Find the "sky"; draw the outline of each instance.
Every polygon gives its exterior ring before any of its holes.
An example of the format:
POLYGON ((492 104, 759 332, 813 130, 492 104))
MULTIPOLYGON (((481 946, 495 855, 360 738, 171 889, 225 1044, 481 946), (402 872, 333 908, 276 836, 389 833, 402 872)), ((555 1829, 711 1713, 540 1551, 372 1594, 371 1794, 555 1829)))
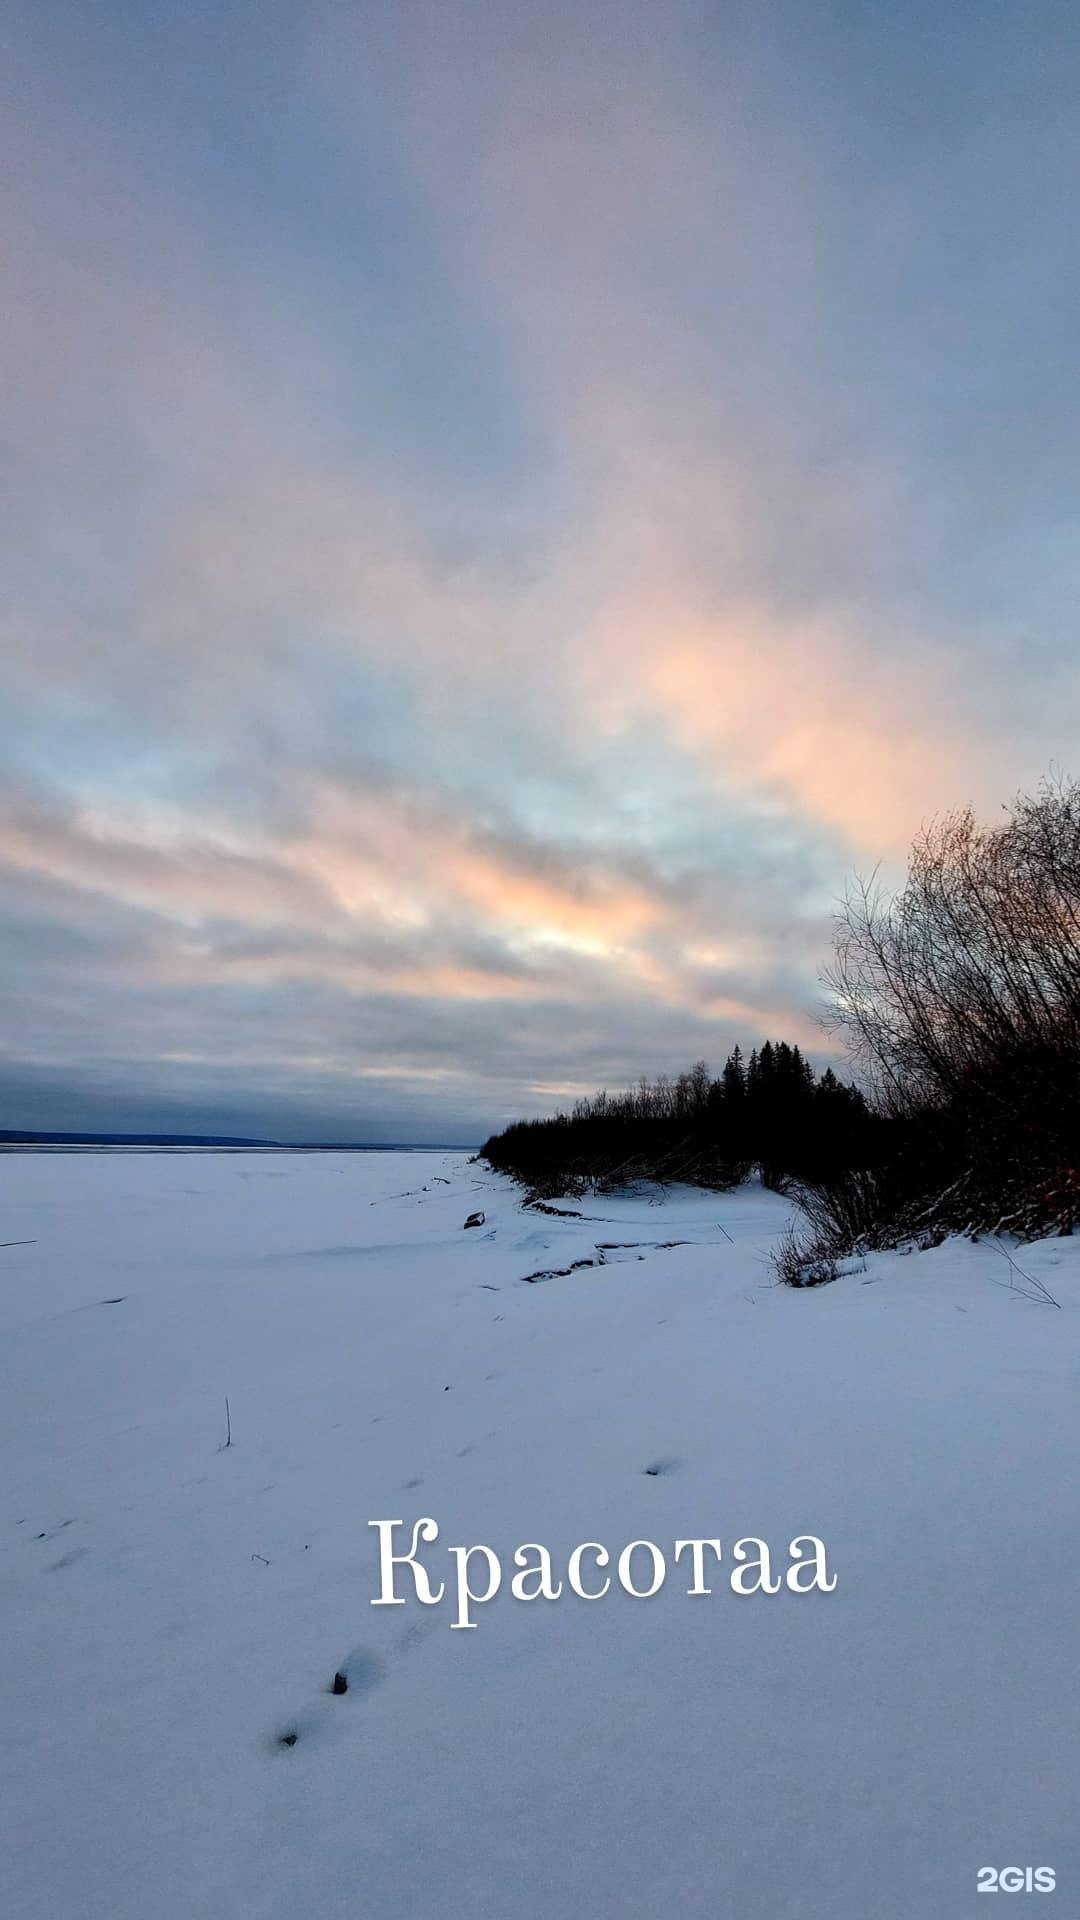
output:
POLYGON ((825 1059, 838 1044, 818 1023, 833 915, 851 873, 896 875, 922 821, 967 803, 987 817, 1052 768, 1078 773, 1080 137, 1080 12, 1070 3, 645 0, 8 0, 0 33, 0 379, 0 1127, 205 1130, 304 1139, 473 1142, 514 1116, 781 1036, 825 1059))

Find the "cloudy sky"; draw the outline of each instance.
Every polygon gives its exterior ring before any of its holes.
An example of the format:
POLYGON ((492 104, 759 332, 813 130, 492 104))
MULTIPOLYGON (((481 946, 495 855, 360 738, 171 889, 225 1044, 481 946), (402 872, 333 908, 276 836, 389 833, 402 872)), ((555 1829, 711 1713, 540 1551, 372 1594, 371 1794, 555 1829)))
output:
POLYGON ((0 1126, 205 1128, 290 1136, 472 1141, 513 1114, 777 1034, 827 1051, 814 1019, 834 902, 851 870, 894 869, 922 818, 969 800, 987 813, 1051 766, 1080 769, 1078 249, 1080 14, 1071 0, 772 0, 8 0, 2 32, 2 607, 0 695, 0 1126))

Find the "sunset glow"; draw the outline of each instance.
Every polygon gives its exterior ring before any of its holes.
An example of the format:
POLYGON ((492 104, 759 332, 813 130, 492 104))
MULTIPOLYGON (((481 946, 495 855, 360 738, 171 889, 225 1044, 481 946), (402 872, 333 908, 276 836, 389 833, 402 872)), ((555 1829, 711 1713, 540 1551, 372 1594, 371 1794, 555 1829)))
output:
POLYGON ((546 7, 544 32, 519 0, 301 5, 249 39, 214 9, 40 8, 16 0, 1 148, 7 296, 0 325, 9 473, 3 646, 0 870, 10 1024, 3 1061, 5 1101, 23 1125, 184 1125, 317 1136, 468 1140, 571 1089, 622 1083, 782 1031, 827 1055, 815 1014, 833 904, 852 868, 895 867, 924 817, 959 802, 992 808, 1052 764, 1076 764, 1074 358, 1066 255, 1056 244, 1078 135, 1065 66, 1031 20, 922 8, 895 18, 781 8, 783 35, 751 10, 629 4, 546 7), (949 137, 933 144, 918 103, 936 85, 950 95, 949 137))

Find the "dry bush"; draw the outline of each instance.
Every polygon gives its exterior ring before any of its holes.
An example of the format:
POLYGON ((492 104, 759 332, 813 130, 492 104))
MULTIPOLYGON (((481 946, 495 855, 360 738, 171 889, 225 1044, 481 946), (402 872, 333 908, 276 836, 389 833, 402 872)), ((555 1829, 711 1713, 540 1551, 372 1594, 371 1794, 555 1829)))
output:
POLYGON ((838 1257, 825 1242, 820 1241, 816 1236, 798 1232, 794 1226, 789 1226, 772 1256, 772 1264, 780 1282, 794 1288, 806 1288, 830 1283, 839 1277, 838 1257))
POLYGON ((950 815, 926 827, 914 846, 904 887, 892 898, 874 884, 853 887, 838 923, 834 963, 828 975, 836 1021, 874 1089, 879 1111, 889 1117, 893 1146, 869 1189, 832 1193, 824 1204, 835 1211, 870 1200, 870 1216, 850 1223, 855 1242, 889 1244, 956 1231, 1008 1231, 1025 1236, 1072 1230, 1080 1210, 1080 786, 1058 782, 1016 801, 1002 826, 980 828, 970 811, 950 815))

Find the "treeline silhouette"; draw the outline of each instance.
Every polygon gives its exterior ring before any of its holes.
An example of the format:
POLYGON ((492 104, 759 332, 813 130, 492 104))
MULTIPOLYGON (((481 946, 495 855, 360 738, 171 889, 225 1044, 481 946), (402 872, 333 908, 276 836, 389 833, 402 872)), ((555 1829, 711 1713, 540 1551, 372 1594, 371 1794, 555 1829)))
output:
POLYGON ((830 1067, 819 1077, 796 1045, 768 1042, 745 1058, 737 1046, 715 1079, 704 1061, 676 1077, 645 1080, 625 1093, 601 1092, 550 1118, 515 1123, 487 1141, 480 1152, 492 1167, 521 1180, 535 1197, 579 1193, 588 1187, 601 1190, 642 1181, 682 1182, 723 1189, 738 1184, 757 1166, 768 1184, 781 1186, 789 1182, 837 1182, 848 1170, 872 1166, 883 1153, 881 1122, 856 1086, 840 1082, 830 1067))

